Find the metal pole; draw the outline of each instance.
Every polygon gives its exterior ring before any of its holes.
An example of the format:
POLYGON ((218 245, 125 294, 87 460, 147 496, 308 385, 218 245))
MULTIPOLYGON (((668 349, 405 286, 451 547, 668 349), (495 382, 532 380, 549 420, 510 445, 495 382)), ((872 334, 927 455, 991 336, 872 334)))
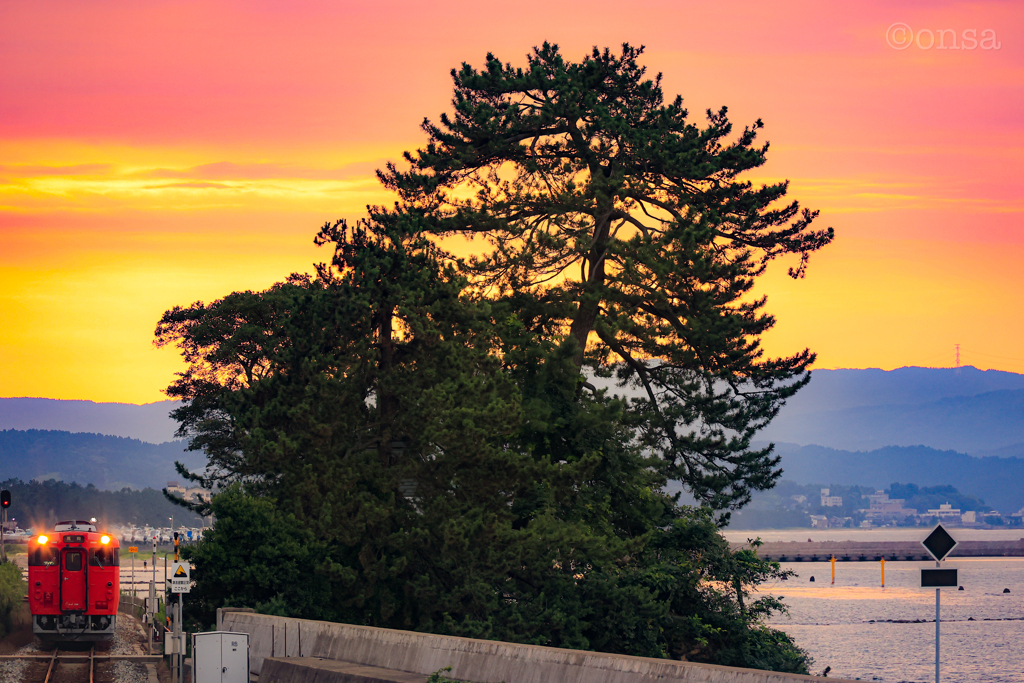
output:
POLYGON ((150 601, 147 605, 146 609, 149 628, 149 650, 148 654, 153 655, 153 637, 155 633, 155 626, 157 601, 155 583, 155 557, 154 560, 154 580, 149 583, 149 597, 150 601), (149 612, 150 608, 152 608, 153 612, 149 612))
POLYGON ((179 675, 179 683, 184 683, 184 672, 183 670, 185 650, 184 646, 185 642, 183 628, 183 594, 179 592, 178 611, 178 624, 179 656, 179 665, 178 669, 179 675))
POLYGON ((171 683, 177 683, 176 673, 175 669, 176 659, 174 653, 176 646, 176 616, 174 602, 165 603, 165 613, 170 619, 170 630, 164 633, 165 647, 164 651, 168 656, 168 661, 170 672, 170 679, 171 683))
MULTIPOLYGON (((936 627, 935 636, 935 683, 940 683, 940 589, 936 587, 936 616, 935 623, 936 627)), ((938 567, 942 565, 937 561, 936 566, 938 567)))
POLYGON ((6 561, 6 553, 5 540, 4 536, 6 523, 7 511, 5 507, 3 510, 3 519, 1 524, 0 522, 0 557, 4 563, 6 561))

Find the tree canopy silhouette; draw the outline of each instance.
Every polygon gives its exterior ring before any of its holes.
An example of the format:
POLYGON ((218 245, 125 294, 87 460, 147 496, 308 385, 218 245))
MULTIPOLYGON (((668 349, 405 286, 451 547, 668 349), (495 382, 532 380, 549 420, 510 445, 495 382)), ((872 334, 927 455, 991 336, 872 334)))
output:
MULTIPOLYGON (((263 585, 248 602, 277 613, 521 642, 806 672, 807 655, 763 620, 783 606, 775 598, 751 595, 757 584, 786 574, 748 548, 733 552, 717 529, 757 489, 771 488, 779 472, 771 448, 750 449, 751 438, 808 379, 809 350, 781 359, 764 358, 758 337, 775 323, 752 288, 771 260, 789 254, 797 260, 790 274, 802 277, 810 253, 831 241, 832 232, 810 230, 814 214, 783 203, 785 183, 756 188, 737 176, 763 163, 766 146, 753 145, 759 122, 734 138, 724 110, 710 115, 705 129, 689 124, 680 100, 664 105, 658 79, 645 81, 638 50, 625 45, 620 56, 596 50, 578 63, 564 61, 556 46, 544 44, 520 70, 489 56, 484 70, 455 70, 454 114, 426 124, 427 146, 380 172, 381 180, 399 196, 394 208, 370 207, 366 219, 325 224, 315 239, 334 253, 312 276, 295 275, 264 292, 243 292, 166 311, 156 328, 157 345, 179 345, 189 366, 167 391, 184 402, 175 414, 191 444, 209 455, 207 471, 181 474, 225 491, 212 502, 225 530, 245 528, 245 518, 269 520, 305 539, 302 551, 272 554, 284 577, 306 563, 315 576, 316 592, 284 583, 263 585), (482 236, 488 252, 464 261, 443 249, 445 236, 482 236), (665 487, 679 479, 702 506, 685 507, 665 487)), ((215 573, 230 537, 214 532, 192 552, 215 573)), ((207 614, 226 596, 243 601, 247 589, 241 580, 201 589, 207 614)), ((248 534, 253 562, 264 564, 248 534)))

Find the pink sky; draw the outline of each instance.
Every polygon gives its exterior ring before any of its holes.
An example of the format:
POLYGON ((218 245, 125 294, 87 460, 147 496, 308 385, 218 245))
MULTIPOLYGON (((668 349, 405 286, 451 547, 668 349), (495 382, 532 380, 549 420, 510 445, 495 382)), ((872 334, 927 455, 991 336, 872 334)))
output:
POLYGON ((813 258, 807 279, 797 282, 771 272, 762 286, 780 323, 766 340, 769 351, 782 354, 808 346, 819 353, 818 367, 950 366, 957 342, 965 364, 1024 372, 1024 225, 1024 6, 1018 2, 788 3, 731 2, 541 3, 490 6, 484 3, 37 2, 0 4, 0 293, 0 396, 37 396, 131 402, 156 401, 180 365, 173 351, 151 348, 152 329, 165 308, 263 287, 328 256, 314 249, 311 238, 325 221, 359 215, 364 204, 392 201, 375 183, 371 170, 424 141, 417 125, 448 107, 451 69, 463 61, 479 65, 488 51, 519 65, 531 47, 549 39, 575 60, 595 45, 644 44, 650 73, 663 72, 666 95, 681 94, 697 120, 705 109, 728 105, 738 127, 762 117, 771 159, 756 179, 790 178, 793 197, 822 212, 820 223, 837 228, 837 242, 813 258), (902 51, 887 43, 887 30, 899 22, 912 33, 889 32, 889 39, 914 38, 902 51), (977 39, 974 49, 941 49, 929 39, 940 35, 960 48, 977 39))

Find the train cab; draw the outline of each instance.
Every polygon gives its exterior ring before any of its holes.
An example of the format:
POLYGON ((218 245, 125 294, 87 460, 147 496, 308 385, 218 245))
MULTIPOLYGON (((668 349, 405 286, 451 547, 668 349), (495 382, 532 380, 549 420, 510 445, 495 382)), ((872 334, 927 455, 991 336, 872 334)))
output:
POLYGON ((113 638, 120 595, 119 574, 119 541, 110 534, 99 532, 93 521, 71 520, 57 523, 53 532, 40 534, 30 541, 28 552, 30 609, 33 619, 33 631, 42 641, 101 641, 113 638))

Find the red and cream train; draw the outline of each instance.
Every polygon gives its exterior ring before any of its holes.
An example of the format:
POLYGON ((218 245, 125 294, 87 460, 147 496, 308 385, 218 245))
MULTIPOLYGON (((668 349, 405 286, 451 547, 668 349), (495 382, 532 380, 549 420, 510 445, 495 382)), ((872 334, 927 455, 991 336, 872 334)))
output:
POLYGON ((119 541, 110 534, 98 532, 94 522, 73 520, 59 522, 52 533, 40 534, 31 540, 28 551, 28 597, 35 635, 42 641, 101 641, 111 639, 114 633, 120 593, 119 541))

